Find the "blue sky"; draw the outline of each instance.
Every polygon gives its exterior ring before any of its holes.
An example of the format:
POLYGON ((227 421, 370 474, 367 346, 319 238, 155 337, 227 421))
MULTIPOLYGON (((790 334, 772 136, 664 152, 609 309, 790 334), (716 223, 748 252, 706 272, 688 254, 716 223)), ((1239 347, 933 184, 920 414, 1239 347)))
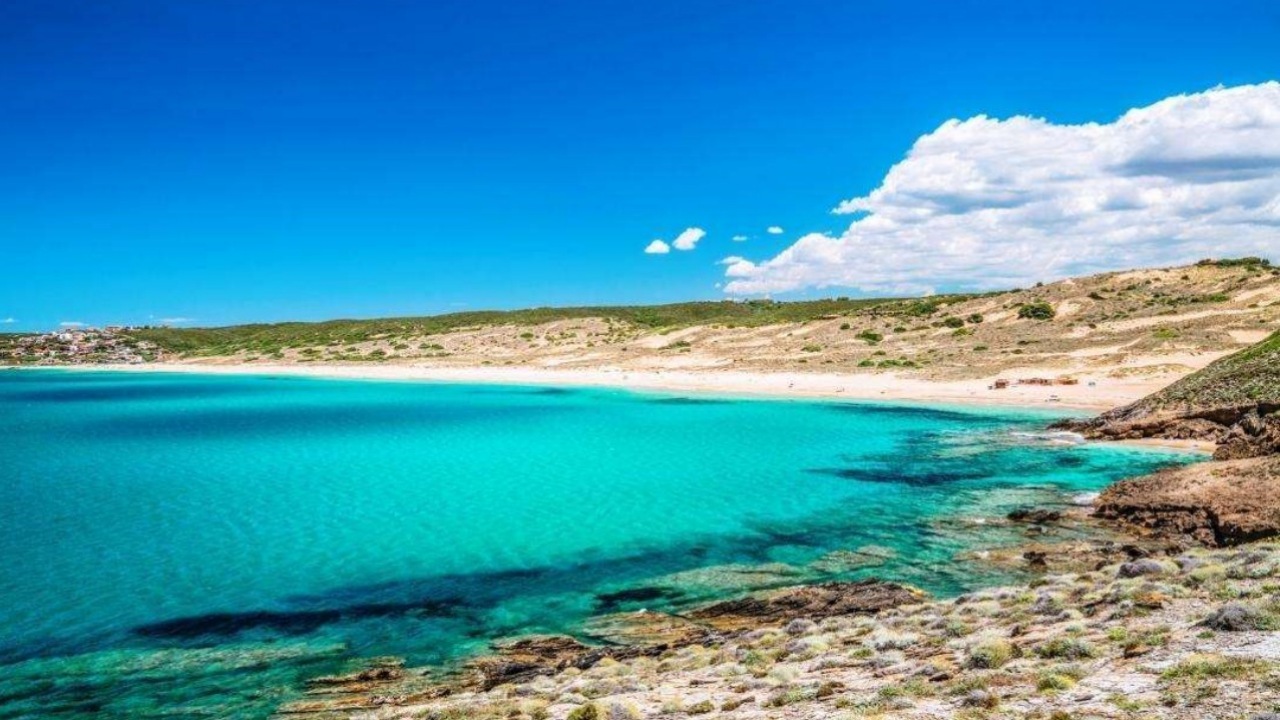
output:
MULTIPOLYGON (((8 0, 0 6, 0 248, 0 330, 40 329, 72 321, 100 324, 189 317, 197 324, 411 314, 539 305, 645 303, 724 297, 725 256, 750 257, 749 275, 808 232, 839 236, 851 223, 831 208, 874 191, 918 139, 954 117, 1035 115, 1060 124, 1108 121, 1173 95, 1280 80, 1280 6, 1272 2, 759 2, 728 0, 545 2, 213 2, 8 0), (647 256, 644 247, 694 226, 707 232, 694 250, 647 256)), ((774 288, 787 297, 866 293, 883 288, 838 274, 792 287, 768 277, 751 287, 774 288)), ((966 278, 923 273, 891 287, 948 289, 966 278)))

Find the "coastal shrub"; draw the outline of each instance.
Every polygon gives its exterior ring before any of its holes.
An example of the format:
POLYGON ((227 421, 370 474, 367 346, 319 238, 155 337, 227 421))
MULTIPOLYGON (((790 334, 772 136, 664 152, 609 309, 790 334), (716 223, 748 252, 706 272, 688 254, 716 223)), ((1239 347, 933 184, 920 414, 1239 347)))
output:
POLYGON ((822 346, 815 344, 807 344, 801 348, 803 352, 816 353, 822 351, 822 346))
POLYGON ((534 333, 530 332, 522 332, 519 337, 525 340, 531 340, 535 337, 534 333))
POLYGON ((714 704, 709 700, 703 700, 686 708, 686 713, 690 715, 697 715, 709 713, 715 710, 714 704))
POLYGON ((980 313, 973 313, 967 316, 967 321, 971 324, 979 324, 984 322, 984 316, 980 313))
POLYGON ((878 693, 880 698, 888 700, 905 697, 915 698, 930 697, 936 693, 927 681, 921 678, 913 678, 897 684, 882 687, 878 693))
POLYGON ((1015 656, 1015 649, 1012 644, 1005 640, 999 639, 983 641, 971 649, 966 663, 968 667, 978 669, 995 669, 1001 667, 1015 656))
POLYGON ((842 323, 839 327, 840 330, 844 330, 846 331, 850 329, 851 325, 848 323, 842 323))
POLYGON ((942 321, 942 323, 945 327, 952 328, 962 328, 966 322, 962 318, 954 316, 949 316, 942 321))
POLYGON ((869 330, 864 330, 855 335, 856 338, 864 341, 869 345, 873 345, 877 344, 883 340, 883 335, 877 332, 869 330))
POLYGON ((1069 659, 1073 660, 1091 658, 1097 654, 1095 648, 1086 640, 1079 638, 1055 638, 1036 647, 1035 651, 1038 656, 1049 659, 1069 659))
POLYGON ((576 708, 568 714, 566 720, 605 720, 598 707, 593 703, 587 703, 576 708))
POLYGON ((1056 315, 1056 311, 1052 305, 1044 301, 1034 301, 1034 302, 1023 304, 1018 311, 1018 317, 1024 319, 1029 319, 1045 321, 1052 320, 1056 315))
POLYGON ((788 688, 775 693, 768 698, 765 704, 770 707, 782 707, 809 699, 809 695, 801 688, 788 688))
POLYGON ((1211 266, 1223 268, 1242 267, 1251 269, 1256 268, 1269 268, 1271 265, 1271 261, 1265 258, 1249 256, 1251 257, 1215 259, 1205 259, 1195 263, 1199 266, 1211 266))
POLYGON ((928 300, 914 300, 903 304, 902 309, 902 314, 915 317, 924 317, 935 314, 942 304, 941 301, 934 299, 928 300))
POLYGON ((1238 680, 1248 678, 1267 671, 1271 668, 1268 662, 1254 658, 1228 657, 1217 655, 1194 655, 1163 671, 1160 679, 1167 682, 1193 682, 1209 680, 1238 680))
POLYGON ((948 685, 948 694, 955 696, 965 696, 975 691, 986 690, 991 684, 989 674, 974 674, 960 677, 948 685))
POLYGON ((1043 672, 1037 678, 1036 689, 1043 692, 1060 691, 1068 690, 1075 686, 1076 682, 1074 679, 1067 675, 1050 672, 1043 672))
POLYGON ((1240 603, 1232 602, 1217 609, 1199 624, 1204 627, 1221 632, 1267 631, 1280 629, 1280 619, 1271 614, 1262 612, 1256 609, 1240 603))

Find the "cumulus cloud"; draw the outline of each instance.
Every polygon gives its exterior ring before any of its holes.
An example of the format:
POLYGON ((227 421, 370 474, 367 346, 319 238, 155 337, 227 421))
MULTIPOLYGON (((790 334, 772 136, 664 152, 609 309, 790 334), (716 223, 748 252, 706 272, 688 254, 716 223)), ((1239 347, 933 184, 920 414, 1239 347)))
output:
POLYGON ((743 242, 748 240, 748 236, 739 234, 731 237, 734 242, 743 242))
POLYGON ((670 252, 670 246, 665 242, 659 239, 655 239, 650 244, 645 247, 644 252, 647 254, 666 254, 670 252))
POLYGON ((783 228, 775 225, 767 228, 766 233, 773 235, 779 235, 785 232, 783 228))
POLYGON ((683 251, 693 250, 701 239, 707 234, 703 229, 696 227, 689 227, 677 236, 672 245, 675 249, 683 251))
POLYGON ((773 258, 759 263, 740 258, 726 265, 726 291, 733 294, 774 293, 813 287, 843 286, 870 292, 928 292, 940 289, 993 289, 1106 270, 1187 263, 1206 257, 1276 254, 1280 247, 1280 83, 1272 82, 1171 97, 1128 112, 1113 122, 1065 125, 1023 116, 1001 120, 984 116, 949 121, 920 139, 870 194, 841 202, 834 212, 858 216, 841 236, 810 233, 773 258))
POLYGON ((168 317, 166 318, 158 318, 157 321, 164 325, 182 324, 187 323, 194 322, 194 318, 184 317, 168 317))

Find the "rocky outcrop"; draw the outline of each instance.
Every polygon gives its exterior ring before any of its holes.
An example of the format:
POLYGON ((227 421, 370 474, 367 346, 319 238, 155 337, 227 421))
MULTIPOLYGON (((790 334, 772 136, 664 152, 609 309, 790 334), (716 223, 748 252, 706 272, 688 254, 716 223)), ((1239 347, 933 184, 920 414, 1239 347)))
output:
POLYGON ((1143 439, 1148 438, 1204 440, 1218 444, 1215 459, 1226 460, 1265 456, 1280 453, 1280 331, 1249 348, 1219 360, 1160 391, 1131 404, 1110 411, 1092 419, 1063 421, 1052 427, 1078 432, 1092 439, 1143 439))
POLYGON ((1158 392, 1129 405, 1115 409, 1092 419, 1063 421, 1052 427, 1078 432, 1089 438, 1115 440, 1153 438, 1215 442, 1214 462, 1166 470, 1147 477, 1119 482, 1101 495, 1097 504, 1099 517, 1118 520, 1156 535, 1184 537, 1212 546, 1233 545, 1280 534, 1280 331, 1260 343, 1224 358, 1158 392))
POLYGON ((1259 405, 1242 417, 1228 429, 1214 454, 1215 459, 1229 460, 1280 454, 1280 405, 1259 405))
POLYGON ((782 623, 795 619, 821 619, 836 616, 874 613, 891 608, 923 601, 927 597, 923 591, 903 585, 875 580, 853 582, 837 582, 783 589, 769 593, 716 603, 690 613, 689 617, 721 629, 743 629, 782 623))
POLYGON ((1165 410, 1147 414, 1133 411, 1131 405, 1088 420, 1069 420, 1054 424, 1053 428, 1078 432, 1090 439, 1115 440, 1157 439, 1206 441, 1218 444, 1213 457, 1219 460, 1241 459, 1280 453, 1280 404, 1258 403, 1236 407, 1205 408, 1180 412, 1165 410))
MULTIPOLYGON (((495 645, 495 654, 474 659, 468 666, 479 675, 478 686, 486 690, 505 683, 528 681, 537 676, 551 674, 572 667, 582 668, 589 667, 605 657, 611 657, 617 652, 617 648, 592 647, 566 636, 533 636, 495 645)), ((617 653, 634 657, 639 653, 617 653)))
POLYGON ((618 613, 597 618, 587 625, 585 632, 608 645, 587 645, 571 637, 556 635, 527 637, 494 645, 494 653, 471 660, 466 667, 472 677, 463 683, 486 690, 506 683, 519 683, 572 668, 587 669, 606 659, 620 661, 645 656, 658 656, 677 648, 723 640, 722 631, 738 631, 785 623, 799 619, 812 620, 842 615, 869 614, 906 604, 919 603, 927 597, 922 591, 889 582, 866 580, 789 588, 708 605, 685 615, 676 616, 653 612, 618 613))
POLYGON ((1188 537, 1200 543, 1213 546, 1233 545, 1280 535, 1280 456, 1206 463, 1165 470, 1149 476, 1119 482, 1104 491, 1097 502, 1098 516, 1118 520, 1157 535, 1188 537))

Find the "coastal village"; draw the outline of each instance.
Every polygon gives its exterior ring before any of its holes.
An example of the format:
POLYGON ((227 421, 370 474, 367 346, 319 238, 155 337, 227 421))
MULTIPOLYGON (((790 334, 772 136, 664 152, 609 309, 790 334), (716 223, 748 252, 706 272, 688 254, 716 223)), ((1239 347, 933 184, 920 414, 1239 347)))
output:
POLYGON ((127 333, 135 328, 120 326, 108 326, 103 328, 75 328, 35 335, 12 336, 7 343, 0 344, 0 364, 7 363, 26 365, 140 364, 163 360, 163 351, 154 343, 132 337, 127 333))

